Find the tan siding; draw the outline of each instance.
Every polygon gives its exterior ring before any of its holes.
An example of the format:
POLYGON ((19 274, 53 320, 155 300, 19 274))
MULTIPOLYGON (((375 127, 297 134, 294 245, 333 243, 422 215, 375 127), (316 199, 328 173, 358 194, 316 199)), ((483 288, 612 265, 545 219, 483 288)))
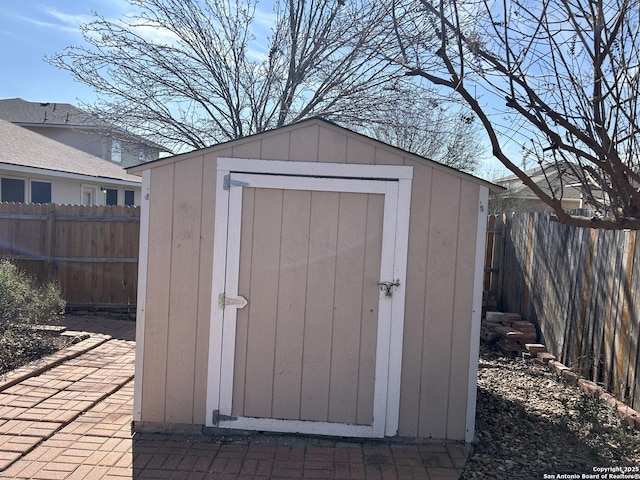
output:
POLYGON ((200 230, 200 250, 199 277, 197 287, 198 294, 197 301, 198 308, 197 313, 195 364, 195 383, 193 403, 194 417, 192 421, 196 424, 204 424, 206 416, 206 405, 208 350, 208 341, 210 328, 211 308, 211 289, 212 281, 214 221, 216 187, 216 163, 210 158, 204 160, 202 180, 202 195, 201 210, 202 214, 200 230))
POLYGON ((330 378, 330 370, 325 360, 330 357, 331 341, 331 321, 333 314, 335 271, 335 259, 334 254, 336 250, 339 196, 334 193, 314 192, 312 196, 309 257, 306 304, 307 308, 304 339, 303 376, 301 399, 301 418, 326 422, 328 410, 328 394, 330 378))
POLYGON ((289 152, 291 160, 302 161, 318 161, 318 138, 320 128, 316 125, 309 125, 290 131, 290 145, 289 152))
MULTIPOLYGON (((233 148, 231 147, 227 147, 216 151, 206 155, 205 157, 205 161, 211 161, 215 163, 218 157, 223 157, 232 158, 233 156, 233 148)), ((217 163, 216 163, 215 168, 217 168, 217 163)))
POLYGON ((202 182, 203 159, 192 159, 181 164, 174 174, 174 188, 171 263, 171 278, 167 362, 167 390, 166 421, 174 423, 191 423, 193 419, 193 403, 197 309, 198 298, 199 259, 202 182))
POLYGON ((244 188, 240 275, 240 294, 248 294, 249 306, 238 313, 234 381, 233 414, 246 416, 372 424, 373 387, 375 358, 378 293, 377 285, 380 263, 382 201, 372 201, 369 206, 369 195, 257 189, 244 188), (365 253, 371 257, 365 277, 365 253), (367 312, 367 324, 363 326, 363 309, 367 312), (363 297, 363 277, 367 291, 363 297), (360 387, 365 392, 360 398, 360 387))
POLYGON ((376 147, 375 158, 375 164, 380 165, 403 165, 404 161, 403 156, 390 151, 385 148, 380 147, 376 147))
POLYGON ((231 156, 237 158, 253 158, 255 159, 260 157, 260 142, 259 138, 249 142, 242 143, 233 147, 231 156))
POLYGON ((375 160, 375 147, 374 145, 359 138, 349 136, 347 146, 347 163, 364 164, 374 164, 375 160))
MULTIPOLYGON (((375 362, 370 360, 372 355, 368 352, 375 351, 377 343, 378 305, 378 299, 379 293, 377 288, 364 288, 362 297, 363 301, 363 314, 361 326, 360 355, 360 370, 358 380, 358 397, 357 424, 368 424, 373 417, 373 401, 375 370, 375 362)), ((380 279, 380 266, 382 243, 383 215, 384 201, 383 195, 369 195, 367 207, 367 228, 366 232, 367 244, 365 250, 364 278, 375 284, 370 286, 377 287, 377 283, 380 279)))
POLYGON ((418 436, 418 422, 420 403, 421 368, 423 359, 422 340, 424 335, 425 297, 427 269, 427 257, 430 222, 430 210, 433 169, 414 163, 414 174, 411 204, 412 205, 409 235, 407 279, 403 350, 403 358, 401 388, 399 428, 399 436, 418 436))
POLYGON ((276 348, 273 405, 273 418, 300 418, 300 399, 302 376, 302 364, 300 360, 303 354, 305 303, 308 270, 307 265, 309 250, 309 215, 311 200, 311 192, 295 191, 285 191, 285 200, 283 210, 282 241, 278 296, 278 319, 276 335, 276 348))
POLYGON ((427 256, 427 277, 425 295, 425 325, 422 348, 424 353, 422 362, 421 399, 419 419, 419 436, 426 437, 446 438, 448 412, 447 408, 450 379, 449 361, 452 337, 452 322, 455 288, 455 268, 459 206, 457 201, 460 189, 460 179, 434 171, 431 193, 430 216, 430 225, 427 256))
POLYGON ((347 137, 342 132, 321 128, 319 133, 318 146, 318 160, 322 162, 341 163, 345 163, 346 159, 347 145, 347 137))
POLYGON ((254 417, 269 417, 271 413, 272 391, 273 385, 278 288, 277 275, 280 257, 280 242, 282 199, 282 190, 256 189, 255 194, 252 255, 251 282, 251 296, 248 300, 255 306, 250 312, 249 331, 247 342, 244 404, 242 414, 254 417), (259 311, 256 311, 255 305, 259 305, 259 311))
POLYGON ((238 293, 248 299, 249 303, 244 309, 238 310, 236 325, 236 346, 234 362, 234 377, 232 407, 232 412, 243 412, 244 398, 248 329, 249 316, 252 312, 254 302, 251 289, 251 273, 253 234, 254 201, 256 189, 248 188, 243 191, 243 208, 241 224, 241 232, 238 293))
POLYGON ((464 438, 466 427, 466 415, 468 384, 461 379, 468 377, 470 344, 471 340, 471 316, 474 285, 475 253, 478 213, 479 185, 463 181, 460 196, 460 204, 471 206, 467 208, 461 208, 458 217, 458 240, 457 244, 455 301, 453 315, 453 335, 451 345, 450 360, 451 364, 450 373, 452 380, 449 390, 448 409, 447 438, 464 438), (476 204, 476 210, 470 207, 476 204))
POLYGON ((170 282, 171 274, 170 266, 172 219, 174 164, 152 169, 150 180, 151 193, 153 200, 150 205, 149 218, 149 238, 146 307, 145 322, 145 342, 143 372, 142 403, 141 407, 142 421, 155 422, 165 422, 167 347, 168 334, 170 282))
POLYGON ((262 140, 261 151, 261 158, 265 159, 280 160, 290 160, 289 151, 289 132, 282 132, 284 133, 274 134, 266 137, 262 140))
MULTIPOLYGON (((332 346, 328 420, 333 422, 356 423, 358 400, 358 380, 360 363, 360 341, 362 310, 363 278, 365 254, 367 195, 341 193, 340 198, 340 208, 337 238, 337 249, 339 261, 336 262, 336 276, 332 332, 332 346)), ((375 351, 362 352, 369 358, 363 359, 365 363, 375 363, 375 351)), ((376 286, 367 282, 365 288, 377 290, 376 286)), ((372 424, 372 417, 365 423, 372 424)))

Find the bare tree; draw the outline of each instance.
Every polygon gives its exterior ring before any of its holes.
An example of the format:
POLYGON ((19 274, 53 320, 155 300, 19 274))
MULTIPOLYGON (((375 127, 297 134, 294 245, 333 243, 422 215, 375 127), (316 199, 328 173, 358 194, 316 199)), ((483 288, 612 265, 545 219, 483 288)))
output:
POLYGON ((425 93, 416 97, 416 91, 407 93, 398 99, 395 108, 384 112, 378 122, 366 129, 366 133, 382 141, 454 168, 470 173, 476 172, 484 159, 485 146, 482 141, 481 126, 472 112, 467 108, 461 107, 451 98, 440 98, 436 92, 425 93))
POLYGON ((393 31, 399 48, 396 60, 407 68, 407 75, 420 77, 454 92, 469 105, 482 124, 490 140, 493 154, 555 212, 555 220, 571 225, 607 229, 640 228, 640 160, 638 126, 640 8, 637 2, 629 0, 406 0, 395 0, 392 4, 393 31), (561 188, 546 189, 535 183, 518 165, 522 156, 533 158, 539 165, 554 166, 561 188), (563 186, 579 185, 587 203, 598 212, 591 218, 572 216, 561 205, 563 186), (519 149, 509 148, 514 142, 520 145, 519 149))
POLYGON ((48 59, 51 64, 71 72, 76 79, 94 88, 101 100, 90 109, 106 121, 146 136, 176 150, 205 147, 217 142, 235 139, 317 115, 355 127, 369 122, 376 114, 393 106, 384 86, 402 74, 390 61, 375 57, 365 48, 380 24, 379 11, 366 2, 281 0, 274 2, 273 13, 257 10, 257 0, 128 0, 137 12, 112 21, 95 13, 95 19, 82 27, 85 45, 68 47, 65 51, 48 59))
POLYGON ((81 27, 86 45, 69 47, 63 52, 48 59, 51 64, 71 72, 76 79, 94 88, 101 100, 91 110, 116 125, 138 132, 175 149, 200 148, 218 142, 239 138, 316 115, 356 126, 368 121, 364 115, 389 108, 389 100, 383 86, 401 74, 390 63, 367 54, 364 45, 380 23, 375 12, 359 2, 313 0, 305 1, 290 0, 274 2, 274 12, 256 10, 257 0, 128 0, 138 12, 113 21, 95 13, 95 20, 81 27), (261 27, 264 35, 256 36, 261 27))
POLYGON ((473 124, 462 121, 457 108, 448 112, 446 99, 440 100, 439 114, 427 116, 441 126, 450 125, 452 130, 435 129, 414 106, 409 117, 406 107, 417 97, 431 98, 431 94, 404 75, 404 69, 391 59, 379 58, 380 43, 385 37, 384 18, 389 13, 385 3, 374 0, 277 0, 269 2, 270 12, 259 9, 259 0, 128 0, 136 12, 114 21, 95 14, 95 19, 82 27, 85 45, 71 47, 47 60, 52 64, 68 71, 78 80, 92 87, 99 95, 99 102, 85 107, 113 128, 137 133, 178 152, 239 138, 318 115, 366 134, 379 135, 381 140, 470 172, 476 165, 479 150, 466 148, 473 124), (393 128, 397 132, 395 137, 388 134, 393 128), (410 141, 400 133, 411 134, 410 141), (413 124, 411 132, 403 127, 413 124))

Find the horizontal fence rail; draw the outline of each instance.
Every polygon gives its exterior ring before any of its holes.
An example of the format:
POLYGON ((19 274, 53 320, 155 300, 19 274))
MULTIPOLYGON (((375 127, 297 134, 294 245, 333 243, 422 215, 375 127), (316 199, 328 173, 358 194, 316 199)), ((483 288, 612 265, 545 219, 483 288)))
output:
POLYGON ((528 320, 537 324, 543 344, 563 363, 582 375, 600 384, 607 390, 636 410, 640 408, 640 367, 638 341, 640 334, 640 258, 640 242, 636 241, 637 231, 609 231, 570 227, 551 221, 549 213, 531 213, 488 218, 488 225, 503 225, 503 251, 486 255, 485 290, 488 277, 499 275, 501 284, 498 307, 503 311, 518 312, 528 320))
POLYGON ((58 281, 63 296, 71 308, 102 308, 135 309, 137 289, 140 213, 140 207, 118 206, 94 206, 0 203, 0 259, 10 260, 38 280, 52 279, 58 281))

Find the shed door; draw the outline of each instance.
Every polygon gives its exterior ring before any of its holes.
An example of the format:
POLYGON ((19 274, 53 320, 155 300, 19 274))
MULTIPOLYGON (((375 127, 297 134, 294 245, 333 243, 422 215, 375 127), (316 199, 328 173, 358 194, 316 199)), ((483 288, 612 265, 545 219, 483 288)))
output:
POLYGON ((226 269, 224 292, 218 292, 218 310, 222 318, 219 402, 211 417, 211 425, 223 428, 293 432, 347 436, 382 436, 396 433, 398 412, 389 413, 389 384, 399 383, 399 371, 392 373, 398 377, 390 379, 391 328, 394 302, 403 300, 404 278, 399 278, 394 268, 396 255, 399 181, 395 180, 372 180, 236 173, 230 172, 223 181, 228 197, 226 221, 226 269))

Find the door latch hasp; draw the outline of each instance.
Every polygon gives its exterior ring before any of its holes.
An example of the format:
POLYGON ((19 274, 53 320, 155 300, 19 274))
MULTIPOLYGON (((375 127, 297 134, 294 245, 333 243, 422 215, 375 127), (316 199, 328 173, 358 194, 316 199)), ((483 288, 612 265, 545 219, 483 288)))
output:
POLYGON ((382 281, 378 282, 378 286, 380 287, 380 291, 384 291, 386 297, 392 297, 393 293, 393 289, 400 286, 400 280, 398 279, 394 281, 382 281))

